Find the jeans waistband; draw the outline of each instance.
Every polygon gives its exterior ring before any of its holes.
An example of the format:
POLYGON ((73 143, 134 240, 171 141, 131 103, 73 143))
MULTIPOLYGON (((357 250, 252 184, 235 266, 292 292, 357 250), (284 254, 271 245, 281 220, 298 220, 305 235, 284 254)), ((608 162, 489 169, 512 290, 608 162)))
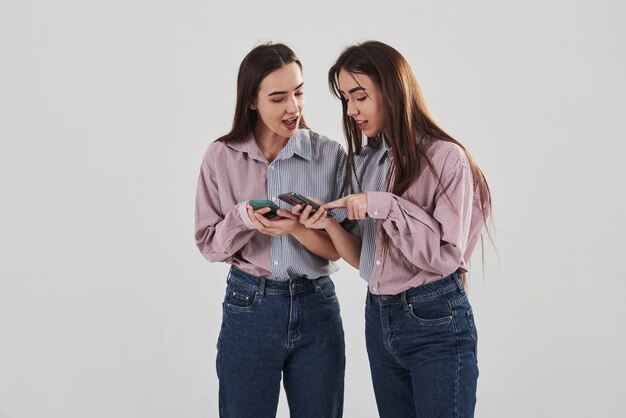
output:
POLYGON ((324 276, 314 279, 310 279, 306 277, 301 277, 278 281, 252 275, 241 270, 235 266, 232 266, 228 275, 228 281, 247 288, 258 293, 261 296, 265 295, 294 294, 317 290, 317 288, 328 281, 332 281, 329 276, 324 276))
POLYGON ((407 290, 396 295, 375 295, 368 292, 370 300, 374 301, 381 305, 405 304, 407 303, 427 301, 448 293, 457 291, 464 295, 465 290, 462 284, 460 272, 456 272, 437 281, 413 288, 407 290))

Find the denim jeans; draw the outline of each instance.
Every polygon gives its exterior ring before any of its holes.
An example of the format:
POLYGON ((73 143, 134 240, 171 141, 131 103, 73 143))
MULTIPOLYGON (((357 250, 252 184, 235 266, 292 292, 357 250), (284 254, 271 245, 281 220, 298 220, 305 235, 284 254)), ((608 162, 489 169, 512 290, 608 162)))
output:
POLYGON ((368 292, 366 303, 366 342, 377 406, 381 418, 450 418, 473 417, 476 400, 476 391, 478 374, 477 357, 477 334, 471 307, 458 275, 455 273, 436 282, 413 288, 394 296, 373 295, 368 292))
POLYGON ((217 346, 218 350, 216 365, 219 382, 219 400, 220 418, 268 418, 276 416, 280 388, 281 374, 292 418, 302 418, 341 417, 343 408, 345 357, 344 335, 339 305, 332 280, 327 276, 312 280, 301 278, 285 281, 275 281, 249 275, 232 266, 229 276, 223 308, 223 320, 217 346))

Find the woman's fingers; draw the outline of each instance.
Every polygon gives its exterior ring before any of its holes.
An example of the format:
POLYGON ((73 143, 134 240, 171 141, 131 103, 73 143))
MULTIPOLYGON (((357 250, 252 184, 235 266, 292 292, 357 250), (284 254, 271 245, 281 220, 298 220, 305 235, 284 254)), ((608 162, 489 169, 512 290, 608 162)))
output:
POLYGON ((342 198, 329 202, 325 204, 324 205, 325 208, 345 208, 347 204, 348 198, 353 195, 349 195, 342 198))
POLYGON ((326 218, 327 213, 324 209, 320 209, 310 218, 309 219, 306 224, 307 228, 322 228, 323 223, 326 218))
POLYGON ((295 214, 285 209, 279 209, 277 212, 278 215, 283 218, 286 218, 294 220, 299 220, 299 218, 298 214, 295 214))
POLYGON ((309 218, 311 214, 312 208, 310 205, 307 205, 302 211, 299 218, 299 222, 303 224, 307 224, 306 223, 309 218))
POLYGON ((292 206, 291 213, 295 215, 300 215, 300 214, 302 207, 300 204, 295 204, 297 205, 292 206))
POLYGON ((258 213, 255 213, 256 218, 260 224, 261 223, 264 227, 270 227, 271 225, 271 221, 270 221, 262 215, 258 213))

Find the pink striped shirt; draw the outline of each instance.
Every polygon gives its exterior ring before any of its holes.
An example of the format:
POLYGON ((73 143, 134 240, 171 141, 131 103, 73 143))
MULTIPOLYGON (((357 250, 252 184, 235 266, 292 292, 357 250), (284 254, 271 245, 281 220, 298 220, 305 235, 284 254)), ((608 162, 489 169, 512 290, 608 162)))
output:
POLYGON ((392 159, 385 140, 378 149, 366 148, 363 156, 357 157, 357 175, 361 175, 363 191, 367 192, 368 209, 370 228, 364 228, 361 260, 361 274, 369 283, 370 291, 375 294, 397 294, 408 289, 438 280, 458 270, 464 272, 468 271, 467 263, 477 243, 484 224, 480 201, 474 191, 472 173, 464 150, 452 143, 438 140, 429 142, 427 153, 443 185, 442 190, 430 169, 426 167, 417 181, 400 197, 384 190, 383 179, 387 177, 390 164, 383 164, 385 158, 392 159), (391 240, 388 255, 383 254, 380 240, 374 231, 382 227, 391 240), (363 271, 368 257, 372 260, 369 271, 363 271))

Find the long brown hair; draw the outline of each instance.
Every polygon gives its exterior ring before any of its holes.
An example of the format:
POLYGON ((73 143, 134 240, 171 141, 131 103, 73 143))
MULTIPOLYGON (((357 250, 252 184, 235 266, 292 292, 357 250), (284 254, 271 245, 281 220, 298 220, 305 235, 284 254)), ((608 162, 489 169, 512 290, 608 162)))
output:
MULTIPOLYGON (((277 70, 288 64, 295 62, 302 69, 302 65, 293 51, 287 46, 281 43, 274 44, 270 42, 253 48, 240 63, 237 80, 237 87, 236 104, 232 127, 229 133, 216 140, 225 143, 236 141, 243 141, 252 132, 258 120, 258 114, 256 110, 250 109, 250 105, 257 96, 262 80, 272 72, 277 70)), ((302 116, 299 124, 299 128, 308 128, 302 116)))
MULTIPOLYGON (((469 162, 473 176, 474 188, 480 201, 485 224, 491 209, 491 194, 485 177, 480 169, 464 146, 439 127, 430 114, 418 83, 406 59, 395 48, 378 41, 368 41, 345 49, 328 72, 328 81, 331 92, 341 100, 343 111, 343 129, 348 143, 348 157, 346 167, 346 177, 352 182, 356 172, 354 158, 361 152, 363 145, 363 136, 355 120, 347 114, 347 102, 340 93, 338 79, 339 73, 342 69, 348 72, 367 75, 376 83, 381 90, 384 102, 384 114, 386 122, 385 137, 390 146, 393 160, 390 176, 391 182, 387 184, 387 190, 399 196, 403 194, 419 177, 425 168, 429 168, 441 186, 441 178, 435 171, 426 153, 426 138, 451 142, 460 147, 464 152, 469 162)), ((383 234, 383 249, 388 250, 389 240, 387 235, 383 234)), ((368 145, 376 146, 376 138, 368 138, 368 145)))

